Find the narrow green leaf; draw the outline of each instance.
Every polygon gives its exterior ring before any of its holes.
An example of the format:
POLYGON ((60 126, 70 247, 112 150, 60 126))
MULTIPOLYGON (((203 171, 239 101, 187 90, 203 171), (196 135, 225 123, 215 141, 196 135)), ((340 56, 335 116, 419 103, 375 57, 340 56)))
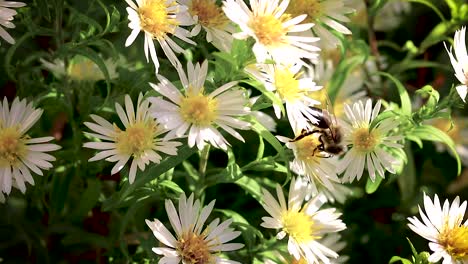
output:
POLYGON ((367 179, 365 189, 367 194, 371 194, 375 192, 377 190, 381 183, 383 179, 381 176, 376 173, 376 178, 374 182, 373 183, 369 176, 367 179))
POLYGON ((71 215, 71 218, 76 219, 80 219, 84 218, 91 209, 95 206, 98 201, 101 191, 101 183, 99 180, 95 179, 88 179, 87 182, 87 186, 88 186, 81 196, 80 202, 71 215))
POLYGON ((251 162, 243 167, 242 166, 242 171, 251 171, 249 170, 256 171, 273 171, 283 173, 288 173, 288 171, 286 167, 276 162, 274 157, 266 157, 259 160, 256 160, 251 162))
POLYGON ((407 259, 397 256, 394 256, 390 259, 389 264, 394 263, 400 261, 404 264, 413 264, 413 262, 407 259))
POLYGON ((450 38, 446 36, 451 29, 453 25, 452 22, 442 22, 433 28, 433 29, 421 43, 419 49, 419 53, 423 53, 425 50, 434 45, 444 40, 450 40, 450 38))
POLYGON ((263 158, 265 146, 263 138, 259 135, 258 134, 259 141, 259 145, 258 147, 256 160, 260 160, 259 159, 263 158))
POLYGON ((255 119, 251 119, 252 126, 251 128, 271 145, 279 154, 286 162, 286 157, 283 146, 282 145, 275 136, 256 120, 255 119))
POLYGON ((415 189, 416 183, 416 172, 414 159, 412 151, 409 143, 407 142, 404 149, 407 158, 407 162, 403 169, 402 173, 397 177, 397 182, 400 190, 401 200, 404 201, 408 201, 413 195, 415 189))
POLYGON ((406 89, 400 81, 393 76, 387 73, 383 72, 377 72, 376 75, 381 75, 390 79, 396 86, 398 90, 400 96, 402 113, 405 115, 410 116, 411 114, 411 102, 410 98, 406 89))
POLYGON ((258 201, 262 201, 262 188, 257 181, 247 176, 244 176, 236 181, 235 184, 236 184, 249 193, 252 197, 258 201))
POLYGON ((67 174, 54 174, 52 182, 52 189, 50 192, 51 209, 56 213, 59 214, 61 213, 67 200, 70 184, 75 172, 72 168, 71 170, 67 171, 67 174))
POLYGON ((455 148, 455 144, 451 138, 446 133, 435 127, 428 125, 420 125, 422 126, 415 127, 410 133, 414 136, 418 137, 423 140, 433 141, 437 142, 441 142, 447 145, 451 151, 452 151, 457 162, 457 172, 459 176, 461 172, 461 161, 459 156, 455 148))

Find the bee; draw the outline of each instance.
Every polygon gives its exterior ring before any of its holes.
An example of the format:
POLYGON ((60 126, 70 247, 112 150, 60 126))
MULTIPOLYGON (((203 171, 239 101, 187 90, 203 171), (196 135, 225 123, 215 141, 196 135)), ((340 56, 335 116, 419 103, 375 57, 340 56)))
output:
POLYGON ((293 142, 297 141, 305 137, 313 135, 317 137, 320 143, 314 150, 312 155, 324 158, 329 158, 335 155, 339 155, 343 152, 345 148, 342 144, 343 135, 339 126, 336 121, 336 117, 331 115, 327 110, 314 107, 310 107, 317 112, 316 117, 318 121, 314 126, 314 130, 307 130, 303 129, 299 135, 291 141, 293 142))

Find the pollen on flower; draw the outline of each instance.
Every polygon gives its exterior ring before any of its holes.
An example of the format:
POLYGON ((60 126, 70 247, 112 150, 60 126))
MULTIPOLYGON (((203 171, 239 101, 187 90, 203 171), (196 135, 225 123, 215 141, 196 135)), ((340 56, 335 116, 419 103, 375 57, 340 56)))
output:
POLYGON ((319 135, 316 133, 304 137, 296 142, 296 148, 297 154, 296 154, 299 159, 302 160, 308 161, 317 158, 316 154, 319 152, 318 148, 321 143, 319 140, 319 135))
POLYGON ((309 23, 314 21, 320 16, 322 11, 321 9, 321 5, 319 0, 292 0, 287 9, 286 12, 294 16, 305 14, 307 15, 305 21, 309 23))
POLYGON ((353 148, 357 149, 358 151, 365 152, 372 152, 378 143, 378 135, 376 135, 375 131, 370 131, 369 128, 365 127, 366 128, 360 128, 356 130, 353 134, 352 139, 353 137, 353 148))
POLYGON ((217 116, 217 109, 218 103, 216 99, 208 97, 200 93, 201 94, 189 94, 181 100, 180 105, 180 112, 183 118, 186 122, 201 126, 205 126, 210 124, 214 122, 217 116))
POLYGON ((438 238, 438 243, 443 246, 450 256, 456 259, 463 259, 468 256, 468 226, 462 226, 464 225, 451 228, 447 227, 443 229, 438 238))
POLYGON ((302 98, 303 96, 299 87, 299 81, 298 79, 301 73, 294 74, 288 69, 276 69, 274 74, 275 82, 275 86, 277 91, 282 99, 286 101, 293 101, 302 98))
POLYGON ((201 25, 206 27, 213 28, 223 28, 227 25, 229 21, 220 7, 216 5, 216 2, 212 0, 193 0, 189 9, 189 13, 193 16, 198 16, 198 20, 201 25))
POLYGON ((270 46, 271 47, 285 45, 287 41, 285 37, 287 32, 287 28, 284 28, 282 24, 284 19, 278 19, 271 15, 265 15, 267 16, 262 16, 254 17, 250 22, 249 20, 249 25, 253 30, 260 43, 266 46, 270 46))
POLYGON ((153 38, 160 39, 164 38, 168 34, 173 34, 175 29, 179 25, 175 18, 175 14, 179 10, 171 11, 175 13, 168 12, 168 8, 178 5, 175 0, 171 1, 163 0, 147 0, 145 5, 142 5, 138 10, 140 21, 141 28, 145 31, 151 34, 153 38))
POLYGON ((197 235, 196 233, 188 232, 181 235, 178 239, 176 249, 177 253, 181 256, 183 263, 192 264, 208 264, 213 263, 213 260, 204 234, 197 235))
POLYGON ((20 158, 24 157, 26 153, 26 148, 24 140, 21 136, 17 127, 8 127, 6 128, 0 129, 0 167, 13 166, 19 162, 20 162, 20 158))
POLYGON ((297 241, 297 243, 303 243, 318 239, 320 239, 320 237, 314 235, 317 227, 316 227, 312 217, 300 211, 299 212, 293 211, 288 210, 282 214, 281 220, 283 224, 283 229, 286 233, 297 241))
POLYGON ((137 158, 144 154, 145 151, 151 149, 153 145, 155 131, 157 130, 157 124, 153 121, 149 121, 147 122, 138 122, 127 127, 125 131, 119 131, 116 140, 117 150, 121 153, 129 155, 132 155, 137 158))

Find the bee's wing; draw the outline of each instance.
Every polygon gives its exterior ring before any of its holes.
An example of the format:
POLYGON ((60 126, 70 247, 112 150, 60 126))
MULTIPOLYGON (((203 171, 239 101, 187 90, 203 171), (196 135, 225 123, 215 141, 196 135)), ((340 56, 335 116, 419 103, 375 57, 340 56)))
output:
POLYGON ((323 114, 325 119, 331 124, 330 127, 330 131, 332 135, 333 138, 337 137, 336 136, 336 132, 335 130, 338 126, 338 124, 336 116, 334 113, 334 108, 332 103, 328 95, 328 91, 326 91, 325 96, 325 98, 326 110, 323 110, 323 114))

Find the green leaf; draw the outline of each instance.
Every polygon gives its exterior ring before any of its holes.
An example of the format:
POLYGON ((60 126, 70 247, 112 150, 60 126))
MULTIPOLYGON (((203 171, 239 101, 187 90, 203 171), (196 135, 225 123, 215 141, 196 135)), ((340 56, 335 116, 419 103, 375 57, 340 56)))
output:
MULTIPOLYGON (((162 174, 167 171, 173 168, 187 159, 194 153, 196 152, 196 148, 191 148, 187 146, 184 146, 178 149, 178 156, 170 156, 163 160, 161 163, 157 164, 152 163, 142 172, 138 171, 134 184, 131 184, 126 180, 123 184, 122 188, 118 192, 114 193, 111 197, 104 201, 103 206, 103 210, 108 211, 120 207, 125 200, 136 188, 140 187, 149 182, 158 178, 162 174)), ((121 173, 128 175, 128 169, 124 169, 126 171, 121 173)))
POLYGON ((446 133, 435 127, 428 125, 421 125, 416 127, 409 133, 413 136, 418 137, 423 140, 425 140, 445 143, 453 153, 456 159, 457 163, 457 172, 459 176, 461 172, 461 161, 459 156, 455 148, 455 144, 451 138, 446 133))
POLYGON ((253 161, 243 167, 242 166, 242 171, 250 171, 248 170, 257 171, 273 171, 283 173, 288 173, 288 169, 284 166, 283 165, 276 162, 274 157, 266 157, 261 159, 253 161))
POLYGON ((256 160, 258 160, 262 158, 264 154, 265 145, 264 142, 263 138, 259 135, 258 136, 259 140, 259 144, 257 152, 256 160))
POLYGON ((413 195, 416 185, 416 174, 415 163, 413 155, 410 144, 406 142, 404 150, 406 154, 407 162, 403 169, 402 173, 397 177, 397 182, 400 190, 401 200, 404 201, 408 201, 413 195))
POLYGON ((408 70, 414 69, 425 68, 435 68, 443 70, 450 71, 451 67, 445 64, 443 64, 436 62, 421 60, 403 60, 403 61, 392 66, 388 71, 391 74, 397 75, 402 73, 408 70))
POLYGON ((420 45, 419 52, 421 54, 427 49, 432 46, 444 40, 450 40, 450 38, 446 36, 451 29, 453 25, 451 22, 441 22, 435 27, 433 29, 421 43, 420 45))
POLYGON ((258 201, 262 201, 262 188, 258 182, 252 178, 248 177, 249 176, 244 176, 236 181, 235 184, 236 184, 249 193, 252 197, 258 201))
POLYGON ((95 179, 88 179, 87 182, 87 188, 83 193, 81 196, 80 202, 76 208, 72 213, 72 219, 80 219, 84 218, 91 209, 95 206, 98 201, 101 191, 101 183, 99 180, 95 179))
POLYGON ((402 113, 405 115, 410 116, 412 111, 411 108, 411 102, 410 98, 406 89, 400 81, 393 76, 387 73, 383 72, 377 72, 376 75, 381 75, 390 79, 396 86, 398 90, 400 96, 402 113))
POLYGON ((112 12, 110 13, 105 4, 100 0, 98 0, 98 4, 101 6, 104 11, 106 15, 106 25, 102 33, 103 34, 110 32, 113 32, 117 30, 117 24, 119 23, 120 19, 120 14, 116 7, 112 5, 111 8, 112 8, 112 12))
POLYGON ((423 144, 420 138, 412 135, 411 134, 407 134, 406 136, 405 134, 405 138, 414 142, 421 148, 423 147, 423 144))
POLYGON ((400 261, 404 264, 413 264, 413 262, 407 259, 397 256, 394 256, 390 259, 389 264, 394 263, 400 261))
POLYGON ((52 189, 50 192, 50 205, 54 212, 58 214, 61 213, 67 200, 70 184, 75 172, 73 168, 65 174, 54 174, 52 182, 52 189))
POLYGON ((367 179, 365 189, 367 194, 371 194, 375 192, 377 190, 381 183, 383 179, 381 176, 376 173, 376 178, 374 182, 373 183, 369 176, 367 179))

